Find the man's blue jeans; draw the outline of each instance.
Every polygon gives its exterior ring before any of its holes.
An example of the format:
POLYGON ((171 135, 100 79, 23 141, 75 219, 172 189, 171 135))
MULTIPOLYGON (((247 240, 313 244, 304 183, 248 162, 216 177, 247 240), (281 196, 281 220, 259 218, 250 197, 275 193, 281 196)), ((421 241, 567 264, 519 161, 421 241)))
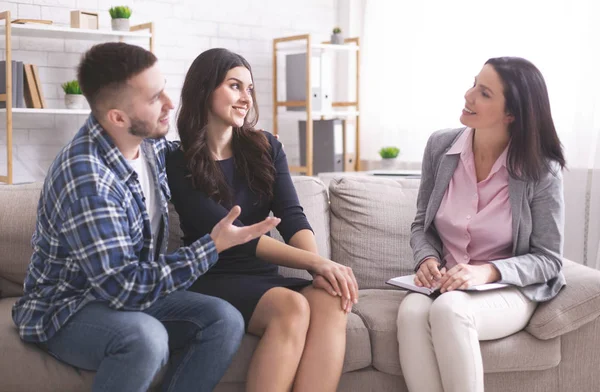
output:
POLYGON ((173 354, 162 387, 162 391, 212 391, 228 367, 241 342, 244 332, 244 322, 242 316, 232 305, 221 299, 187 291, 178 291, 159 300, 145 311, 139 312, 115 310, 100 302, 90 303, 77 312, 45 345, 49 352, 62 361, 79 368, 97 371, 92 391, 123 392, 147 391, 154 377, 173 354))

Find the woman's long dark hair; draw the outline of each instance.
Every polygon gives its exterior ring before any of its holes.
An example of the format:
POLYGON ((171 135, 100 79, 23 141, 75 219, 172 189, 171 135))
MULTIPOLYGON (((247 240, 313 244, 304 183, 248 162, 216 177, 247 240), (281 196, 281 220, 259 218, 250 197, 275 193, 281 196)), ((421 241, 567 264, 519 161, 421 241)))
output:
POLYGON ((490 58, 486 63, 492 66, 501 78, 504 87, 505 111, 515 117, 508 128, 511 140, 507 158, 507 167, 511 176, 526 180, 538 181, 544 172, 553 171, 553 161, 557 163, 562 170, 566 164, 563 152, 563 148, 556 131, 551 113, 548 91, 542 74, 532 63, 524 59, 516 57, 490 58))
MULTIPOLYGON (((184 153, 186 165, 190 172, 193 186, 203 191, 212 199, 229 204, 232 200, 232 193, 217 163, 211 155, 207 142, 207 132, 208 114, 211 108, 212 95, 215 90, 224 80, 228 71, 239 66, 245 67, 252 73, 249 63, 241 56, 226 49, 217 48, 204 51, 196 58, 187 72, 181 94, 180 106, 178 112, 177 125, 184 153)), ((262 198, 272 200, 275 170, 271 155, 271 145, 263 133, 254 129, 258 119, 258 110, 254 90, 251 91, 253 106, 247 115, 241 128, 233 127, 232 148, 236 171, 245 178, 251 190, 262 198)))

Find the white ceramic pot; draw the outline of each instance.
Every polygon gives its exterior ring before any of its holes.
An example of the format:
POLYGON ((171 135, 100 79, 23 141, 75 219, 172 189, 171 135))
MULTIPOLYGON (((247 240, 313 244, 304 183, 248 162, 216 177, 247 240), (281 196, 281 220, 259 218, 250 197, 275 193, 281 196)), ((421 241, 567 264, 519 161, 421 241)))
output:
POLYGON ((64 99, 65 101, 65 105, 67 109, 81 109, 85 108, 86 102, 86 100, 84 96, 80 94, 66 94, 64 99))
POLYGON ((334 44, 344 44, 344 38, 341 33, 335 33, 331 35, 331 43, 334 44))
POLYGON ((382 158, 381 163, 381 169, 390 170, 395 168, 396 164, 396 158, 382 158))
POLYGON ((130 22, 128 18, 115 18, 117 19, 112 19, 111 22, 112 30, 119 31, 130 31, 130 22))

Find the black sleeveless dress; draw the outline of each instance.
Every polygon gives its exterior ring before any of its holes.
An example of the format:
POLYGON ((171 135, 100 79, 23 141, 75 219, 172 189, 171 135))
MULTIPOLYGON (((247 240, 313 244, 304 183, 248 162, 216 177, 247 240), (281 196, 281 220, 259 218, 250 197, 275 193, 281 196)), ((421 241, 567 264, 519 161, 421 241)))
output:
MULTIPOLYGON (((199 277, 189 290, 221 298, 229 302, 241 312, 246 322, 246 328, 260 298, 270 289, 276 287, 285 287, 298 291, 312 283, 310 280, 284 277, 278 273, 278 266, 262 260, 256 256, 257 239, 244 244, 239 245, 221 253, 218 261, 207 273, 199 277)), ((221 169, 233 193, 233 205, 239 205, 242 209, 241 214, 235 224, 239 226, 250 225, 264 220, 271 212, 282 220, 277 228, 286 242, 297 232, 304 229, 312 230, 301 207, 290 176, 286 157, 280 142, 271 134, 264 132, 272 147, 272 156, 276 171, 276 177, 274 185, 274 196, 272 202, 262 201, 248 186, 246 180, 236 172, 234 158, 218 161, 221 169)), ((201 237, 211 232, 212 228, 226 215, 231 207, 220 204, 210 198, 201 190, 194 189, 185 164, 183 152, 179 149, 167 158, 167 173, 174 206, 179 215, 181 227, 184 234, 183 241, 185 245, 189 245, 201 237)))

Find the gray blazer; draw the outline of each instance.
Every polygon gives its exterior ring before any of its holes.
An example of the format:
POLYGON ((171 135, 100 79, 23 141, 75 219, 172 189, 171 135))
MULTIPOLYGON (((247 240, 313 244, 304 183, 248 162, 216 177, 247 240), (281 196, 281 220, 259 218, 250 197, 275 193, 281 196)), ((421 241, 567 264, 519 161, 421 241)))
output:
MULTIPOLYGON (((562 175, 558 168, 555 173, 548 173, 536 182, 527 182, 509 177, 509 195, 512 211, 513 257, 492 261, 501 274, 500 282, 518 286, 523 294, 530 299, 537 302, 545 301, 554 297, 565 284, 565 279, 562 273, 562 262, 564 210, 562 175)), ((442 261, 442 244, 433 221, 459 161, 461 154, 445 155, 465 128, 438 131, 431 135, 425 149, 422 165, 422 174, 417 203, 417 211, 415 219, 411 226, 411 246, 417 266, 428 257, 435 257, 442 261)))

